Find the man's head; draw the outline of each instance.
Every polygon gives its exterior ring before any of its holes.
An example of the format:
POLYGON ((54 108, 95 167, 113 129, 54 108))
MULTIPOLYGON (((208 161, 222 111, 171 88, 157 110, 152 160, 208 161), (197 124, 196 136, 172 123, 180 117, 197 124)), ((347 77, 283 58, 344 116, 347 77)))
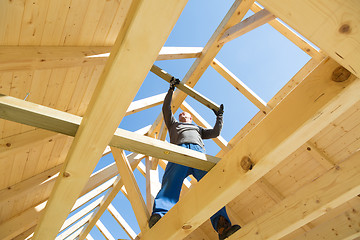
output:
POLYGON ((183 112, 179 114, 179 121, 185 123, 192 123, 192 117, 190 113, 186 112, 183 112))

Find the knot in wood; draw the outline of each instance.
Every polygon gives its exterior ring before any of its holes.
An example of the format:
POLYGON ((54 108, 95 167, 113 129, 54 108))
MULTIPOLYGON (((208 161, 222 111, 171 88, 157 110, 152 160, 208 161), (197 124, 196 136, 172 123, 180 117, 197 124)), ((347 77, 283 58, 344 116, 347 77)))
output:
POLYGON ((66 177, 70 177, 70 173, 68 172, 64 172, 63 175, 63 177, 68 178, 66 177))
POLYGON ((333 71, 332 76, 332 81, 337 82, 343 82, 350 78, 351 72, 347 70, 347 69, 342 66, 341 66, 337 68, 333 71))
POLYGON ((246 171, 251 170, 253 168, 254 164, 251 160, 250 157, 246 156, 244 156, 241 161, 241 163, 240 163, 242 168, 246 171))
POLYGON ((182 227, 182 229, 187 230, 191 229, 192 227, 192 225, 186 224, 185 223, 182 227))
POLYGON ((11 147, 12 144, 10 143, 6 143, 6 147, 11 147))
POLYGON ((349 34, 351 32, 351 28, 349 24, 344 24, 340 26, 339 31, 340 33, 345 34, 349 34))

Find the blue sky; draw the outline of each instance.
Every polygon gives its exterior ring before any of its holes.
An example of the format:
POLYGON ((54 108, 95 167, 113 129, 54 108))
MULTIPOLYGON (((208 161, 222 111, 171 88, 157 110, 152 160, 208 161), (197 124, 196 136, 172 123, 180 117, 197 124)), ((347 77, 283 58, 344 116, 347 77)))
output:
MULTIPOLYGON (((275 94, 310 58, 298 48, 269 25, 264 25, 226 44, 221 50, 216 58, 266 102, 270 100, 275 94)), ((204 47, 211 36, 233 3, 233 1, 227 0, 218 1, 212 0, 189 1, 167 41, 165 46, 189 47, 204 47)), ((221 134, 228 142, 259 110, 210 66, 194 88, 199 92, 218 104, 224 103, 225 108, 223 129, 221 134)), ((125 117, 119 127, 129 130, 134 131, 153 123, 161 110, 161 105, 147 110, 125 117)), ((169 84, 153 74, 149 73, 134 100, 151 96, 168 91, 169 84)), ((194 61, 194 58, 184 60, 177 60, 159 61, 154 63, 176 77, 182 79, 194 61)), ((140 231, 130 204, 123 194, 119 193, 113 204, 137 234, 140 231)), ((100 219, 110 231, 116 239, 128 239, 128 237, 107 211, 100 219)), ((215 117, 212 111, 188 97, 186 101, 212 126, 215 122, 215 117)), ((215 155, 221 149, 211 140, 206 140, 205 143, 208 154, 215 155)), ((145 179, 136 169, 135 175, 145 200, 145 179)), ((114 162, 111 154, 100 160, 96 170, 114 162)), ((96 239, 105 239, 95 226, 90 234, 96 239)), ((246 17, 251 16, 251 10, 246 17)), ((178 111, 175 115, 177 119, 178 111)))

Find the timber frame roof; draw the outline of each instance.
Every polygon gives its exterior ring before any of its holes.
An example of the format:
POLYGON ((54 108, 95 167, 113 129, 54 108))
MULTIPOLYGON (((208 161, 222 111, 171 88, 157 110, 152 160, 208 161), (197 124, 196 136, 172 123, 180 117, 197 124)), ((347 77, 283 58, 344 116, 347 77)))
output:
POLYGON ((204 47, 166 47, 164 44, 186 4, 187 0, 142 0, 76 1, 8 0, 0 3, 0 239, 93 239, 90 232, 95 225, 107 240, 115 239, 100 218, 105 211, 109 212, 130 239, 218 239, 207 219, 225 204, 232 222, 243 227, 228 239, 329 239, 360 239, 360 2, 355 0, 338 1, 334 0, 236 0, 204 47), (221 135, 213 140, 221 149, 215 157, 176 146, 165 141, 167 132, 161 112, 154 123, 135 132, 117 128, 124 117, 161 104, 165 93, 132 102, 149 71, 168 81, 172 76, 153 64, 158 60, 187 59, 195 59, 173 97, 172 107, 174 112, 180 108, 191 113, 196 124, 207 128, 211 125, 184 100, 189 95, 212 110, 219 106, 193 88, 210 65, 260 110, 228 143, 221 135), (265 24, 269 24, 311 57, 292 79, 267 103, 263 100, 215 58, 225 44, 265 24), (152 200, 159 187, 158 166, 165 168, 167 160, 209 171, 200 182, 185 180, 180 200, 151 230, 147 223, 151 212, 152 200), (131 204, 141 232, 135 232, 112 202, 118 194, 124 194, 131 204), (146 200, 142 195, 133 173, 136 168, 146 177, 146 200), (115 162, 93 173, 100 158, 111 152, 115 162), (249 9, 255 14, 244 19, 249 9), (126 155, 124 150, 133 152, 126 155))

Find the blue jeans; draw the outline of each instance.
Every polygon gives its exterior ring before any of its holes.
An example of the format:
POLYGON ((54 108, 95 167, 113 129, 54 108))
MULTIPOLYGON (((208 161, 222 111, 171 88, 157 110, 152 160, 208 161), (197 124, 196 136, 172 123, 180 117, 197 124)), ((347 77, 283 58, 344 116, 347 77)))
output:
MULTIPOLYGON (((165 215, 179 200, 180 193, 183 182, 186 177, 192 174, 198 181, 208 172, 201 170, 169 162, 167 165, 162 181, 162 186, 155 199, 152 214, 159 214, 161 217, 165 215)), ((222 208, 210 218, 213 227, 216 231, 218 222, 220 216, 225 217, 230 223, 230 220, 226 212, 225 207, 222 208)), ((203 148, 196 144, 190 144, 186 143, 179 146, 191 149, 197 151, 205 153, 203 148)))

